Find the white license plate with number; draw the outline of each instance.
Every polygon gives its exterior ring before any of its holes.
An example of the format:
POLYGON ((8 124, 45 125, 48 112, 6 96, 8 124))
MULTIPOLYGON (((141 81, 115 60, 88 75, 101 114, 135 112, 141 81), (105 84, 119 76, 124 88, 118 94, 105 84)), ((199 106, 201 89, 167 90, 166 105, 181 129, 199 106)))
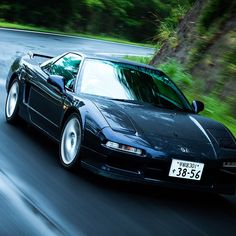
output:
POLYGON ((204 167, 204 165, 203 163, 193 162, 175 159, 172 159, 171 168, 170 166, 169 176, 172 177, 188 179, 196 180, 200 180, 201 178, 204 167))

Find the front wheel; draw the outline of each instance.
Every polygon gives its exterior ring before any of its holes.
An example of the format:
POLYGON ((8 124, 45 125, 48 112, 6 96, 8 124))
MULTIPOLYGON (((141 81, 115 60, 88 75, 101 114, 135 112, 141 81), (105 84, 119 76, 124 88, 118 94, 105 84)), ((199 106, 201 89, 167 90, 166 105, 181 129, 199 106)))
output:
POLYGON ((19 83, 17 79, 15 79, 11 84, 10 88, 7 95, 5 106, 5 115, 7 122, 12 123, 16 123, 19 117, 18 117, 19 99, 19 83))
POLYGON ((64 125, 61 136, 60 149, 60 160, 63 166, 64 167, 69 170, 73 170, 78 168, 80 164, 80 158, 79 156, 81 144, 81 135, 82 133, 81 126, 79 118, 77 114, 72 114, 67 120, 64 125))

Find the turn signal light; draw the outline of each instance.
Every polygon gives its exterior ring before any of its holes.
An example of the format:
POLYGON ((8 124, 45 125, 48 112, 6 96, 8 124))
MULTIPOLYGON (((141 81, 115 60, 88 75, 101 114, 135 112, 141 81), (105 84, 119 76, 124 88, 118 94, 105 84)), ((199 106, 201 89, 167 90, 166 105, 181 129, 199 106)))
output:
POLYGON ((223 167, 234 167, 235 169, 236 165, 236 162, 223 162, 223 167))

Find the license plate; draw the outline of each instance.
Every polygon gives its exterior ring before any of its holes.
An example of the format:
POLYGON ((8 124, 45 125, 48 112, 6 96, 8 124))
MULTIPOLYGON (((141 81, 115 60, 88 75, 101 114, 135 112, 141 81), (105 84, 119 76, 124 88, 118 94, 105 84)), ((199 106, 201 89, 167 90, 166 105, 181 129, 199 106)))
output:
POLYGON ((193 162, 175 159, 172 159, 171 168, 170 166, 169 176, 172 177, 188 179, 195 180, 200 180, 201 178, 204 166, 204 164, 203 163, 193 162))

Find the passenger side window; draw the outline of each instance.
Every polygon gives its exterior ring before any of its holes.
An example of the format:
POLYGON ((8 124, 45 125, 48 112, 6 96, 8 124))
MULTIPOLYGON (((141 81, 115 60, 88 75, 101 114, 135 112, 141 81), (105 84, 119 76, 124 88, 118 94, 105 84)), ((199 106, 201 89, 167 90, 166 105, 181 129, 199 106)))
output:
POLYGON ((82 59, 82 57, 76 54, 71 53, 67 54, 58 60, 53 64, 51 65, 50 70, 50 74, 53 75, 60 75, 64 77, 65 79, 66 88, 73 89, 76 77, 78 73, 80 64, 82 59))
POLYGON ((164 76, 159 76, 155 81, 156 85, 158 88, 160 95, 160 97, 164 99, 163 101, 174 104, 179 107, 183 108, 184 106, 183 102, 180 99, 180 97, 176 90, 175 86, 172 83, 169 79, 164 76))

